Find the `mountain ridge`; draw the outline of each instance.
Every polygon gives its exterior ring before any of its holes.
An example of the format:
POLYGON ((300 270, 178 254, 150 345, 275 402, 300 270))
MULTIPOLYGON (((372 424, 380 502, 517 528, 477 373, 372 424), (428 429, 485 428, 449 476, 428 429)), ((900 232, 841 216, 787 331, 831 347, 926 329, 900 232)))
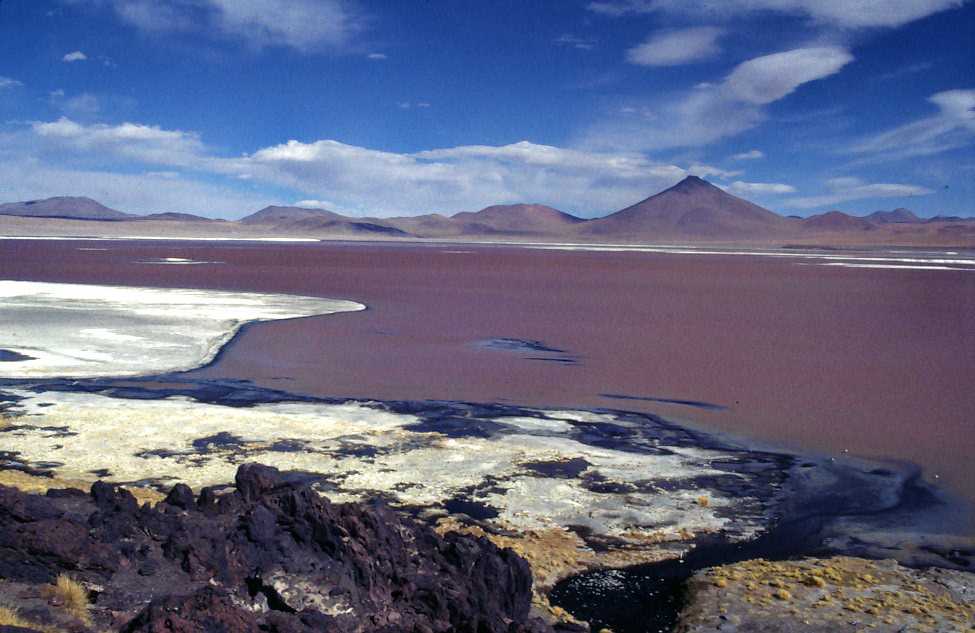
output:
MULTIPOLYGON (((975 244, 975 218, 920 218, 911 210, 901 208, 858 216, 835 210, 806 217, 783 216, 733 194, 701 178, 691 175, 672 186, 609 215, 587 220, 543 204, 524 203, 493 205, 474 211, 462 211, 449 216, 438 213, 400 217, 352 217, 321 208, 279 205, 270 205, 236 220, 216 220, 193 214, 172 212, 141 215, 125 214, 86 197, 63 197, 0 204, 0 214, 44 221, 48 226, 60 219, 122 222, 139 221, 143 227, 158 227, 157 231, 186 233, 206 226, 240 238, 253 234, 309 237, 362 239, 377 238, 422 239, 590 241, 615 243, 696 242, 719 243, 783 243, 814 239, 829 243, 850 243, 975 244)), ((60 232, 71 234, 69 226, 60 232)))

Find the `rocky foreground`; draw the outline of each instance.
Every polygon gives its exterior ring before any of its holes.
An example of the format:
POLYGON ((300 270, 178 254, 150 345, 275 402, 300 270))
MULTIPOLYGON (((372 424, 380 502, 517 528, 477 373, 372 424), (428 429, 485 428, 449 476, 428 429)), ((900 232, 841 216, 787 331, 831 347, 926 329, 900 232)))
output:
POLYGON ((43 497, 0 485, 0 631, 14 633, 63 631, 80 632, 115 630, 130 632, 263 631, 297 633, 302 631, 528 633, 580 630, 572 625, 551 626, 531 615, 532 579, 528 564, 511 550, 499 548, 486 539, 451 532, 441 536, 428 527, 374 504, 333 504, 306 485, 290 484, 273 468, 250 464, 238 469, 235 489, 204 488, 197 497, 184 485, 178 485, 156 506, 140 505, 129 492, 101 482, 93 485, 89 494, 73 489, 49 490, 43 497))

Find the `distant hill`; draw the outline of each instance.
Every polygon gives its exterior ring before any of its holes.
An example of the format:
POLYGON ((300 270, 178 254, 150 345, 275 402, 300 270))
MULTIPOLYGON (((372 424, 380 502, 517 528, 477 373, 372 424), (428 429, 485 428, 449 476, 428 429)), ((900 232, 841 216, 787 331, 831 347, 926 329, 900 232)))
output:
POLYGON ((460 225, 462 232, 466 234, 489 233, 514 234, 560 234, 568 228, 584 222, 584 220, 545 205, 536 204, 492 205, 476 212, 463 212, 455 214, 450 218, 451 222, 460 225))
POLYGON ((131 223, 140 224, 139 235, 251 238, 300 236, 313 238, 360 239, 413 238, 479 240, 509 239, 534 241, 632 243, 700 243, 839 246, 894 244, 929 246, 975 247, 975 218, 945 217, 922 219, 906 208, 875 212, 862 218, 836 210, 807 217, 783 216, 731 194, 701 178, 690 176, 669 188, 608 216, 586 220, 541 204, 493 205, 475 212, 462 212, 449 216, 437 213, 406 217, 351 217, 323 209, 292 206, 268 206, 237 221, 216 220, 188 213, 161 213, 134 215, 111 209, 90 198, 68 197, 0 204, 0 220, 12 234, 77 236, 134 234, 131 223))
POLYGON ((270 206, 239 220, 240 224, 261 226, 291 233, 298 232, 310 234, 325 233, 346 236, 368 235, 409 236, 406 232, 379 220, 353 218, 322 209, 297 207, 270 206))
POLYGON ((136 220, 159 221, 184 222, 225 222, 225 220, 215 219, 187 213, 171 212, 149 214, 144 216, 130 218, 136 220))
POLYGON ((454 237, 462 234, 462 228, 448 217, 441 214, 434 213, 416 216, 387 218, 383 221, 388 225, 393 226, 407 233, 421 237, 454 237))
POLYGON ((915 223, 923 221, 919 217, 910 210, 905 208, 899 208, 889 211, 876 211, 864 217, 869 221, 882 224, 893 223, 915 223))
POLYGON ((286 226, 304 220, 313 219, 344 220, 345 216, 321 209, 286 206, 268 206, 239 220, 240 224, 249 225, 259 224, 263 225, 286 226))
POLYGON ((791 222, 785 218, 739 197, 734 196, 698 177, 689 176, 674 186, 629 207, 605 217, 589 221, 579 227, 579 235, 632 239, 687 238, 727 239, 740 238, 767 238, 790 232, 791 222))
POLYGON ((852 216, 837 210, 835 210, 820 214, 810 216, 801 221, 801 228, 808 231, 861 231, 874 229, 875 225, 870 221, 864 218, 852 216))
POLYGON ((54 197, 45 199, 0 204, 0 215, 88 220, 120 220, 135 217, 130 214, 115 210, 105 206, 96 201, 86 197, 54 197))

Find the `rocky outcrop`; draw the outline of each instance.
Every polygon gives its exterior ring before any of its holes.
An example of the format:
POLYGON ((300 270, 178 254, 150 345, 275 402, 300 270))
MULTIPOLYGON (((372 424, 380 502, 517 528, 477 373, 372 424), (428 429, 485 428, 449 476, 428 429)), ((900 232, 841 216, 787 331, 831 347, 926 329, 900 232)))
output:
POLYGON ((689 601, 676 630, 680 633, 698 633, 718 631, 764 633, 852 633, 865 630, 892 633, 906 631, 952 633, 972 630, 975 619, 975 574, 935 568, 916 570, 904 567, 891 560, 874 561, 848 557, 773 562, 759 559, 700 571, 689 581, 689 601))
POLYGON ((109 628, 131 632, 183 631, 350 631, 469 631, 473 633, 539 633, 552 629, 530 615, 532 579, 528 564, 511 550, 500 549, 486 539, 453 533, 440 536, 428 527, 376 504, 333 504, 307 486, 289 483, 276 469, 247 464, 238 470, 235 489, 204 488, 197 497, 185 485, 176 485, 162 503, 140 506, 129 492, 104 483, 93 484, 90 495, 76 490, 51 490, 39 497, 0 485, 0 607, 32 607, 21 616, 43 622, 44 588, 66 573, 90 592, 89 623, 75 622, 77 630, 109 628))

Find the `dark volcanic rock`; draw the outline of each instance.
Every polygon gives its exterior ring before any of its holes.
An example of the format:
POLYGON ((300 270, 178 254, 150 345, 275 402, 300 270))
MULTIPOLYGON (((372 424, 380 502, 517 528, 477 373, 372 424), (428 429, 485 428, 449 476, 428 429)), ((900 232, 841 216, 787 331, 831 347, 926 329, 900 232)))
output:
MULTIPOLYGON (((188 488, 178 484, 157 507, 139 506, 131 493, 101 482, 93 485, 90 496, 51 494, 43 497, 0 486, 0 577, 10 583, 47 584, 65 572, 91 590, 93 626, 143 632, 156 631, 468 631, 472 633, 533 632, 550 631, 541 621, 529 619, 532 580, 528 564, 510 550, 501 550, 486 539, 457 534, 440 537, 431 529, 377 504, 333 504, 307 486, 289 483, 273 468, 245 464, 237 473, 235 490, 221 494, 205 488, 196 500, 188 488)), ((11 603, 0 582, 0 606, 11 603)))

